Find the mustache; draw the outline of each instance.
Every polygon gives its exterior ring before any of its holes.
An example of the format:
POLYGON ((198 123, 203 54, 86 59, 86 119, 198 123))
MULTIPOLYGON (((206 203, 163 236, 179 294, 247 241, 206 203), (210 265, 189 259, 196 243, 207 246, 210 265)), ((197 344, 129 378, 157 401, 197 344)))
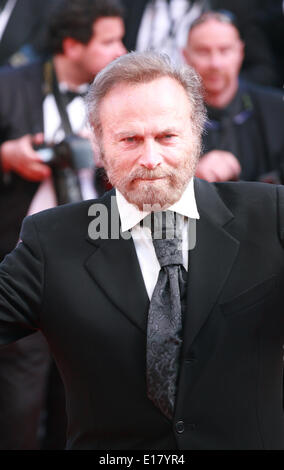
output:
POLYGON ((113 168, 106 168, 107 175, 110 182, 113 186, 117 186, 119 182, 119 184, 123 186, 127 185, 136 179, 146 179, 151 180, 149 179, 164 178, 166 177, 171 178, 175 178, 175 171, 171 169, 167 168, 162 168, 158 167, 155 169, 150 170, 142 167, 134 169, 125 175, 121 175, 120 169, 113 168))
POLYGON ((171 177, 175 175, 175 172, 170 169, 167 169, 158 167, 155 169, 151 170, 144 168, 138 168, 132 171, 128 174, 128 180, 141 179, 154 179, 158 178, 171 177))

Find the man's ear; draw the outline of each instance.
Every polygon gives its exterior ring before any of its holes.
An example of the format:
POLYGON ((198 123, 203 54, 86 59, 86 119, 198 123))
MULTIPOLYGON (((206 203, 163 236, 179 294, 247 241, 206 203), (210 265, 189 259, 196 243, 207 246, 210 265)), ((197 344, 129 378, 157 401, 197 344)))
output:
POLYGON ((68 37, 64 39, 62 44, 63 54, 67 57, 71 59, 76 59, 81 53, 82 52, 83 44, 75 39, 70 37, 68 37))

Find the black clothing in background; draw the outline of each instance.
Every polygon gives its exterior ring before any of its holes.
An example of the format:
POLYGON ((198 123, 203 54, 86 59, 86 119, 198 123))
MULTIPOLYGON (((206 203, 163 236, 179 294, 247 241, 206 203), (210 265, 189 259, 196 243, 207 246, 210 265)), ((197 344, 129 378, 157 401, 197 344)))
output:
POLYGON ((136 0, 134 3, 133 0, 122 0, 122 3, 126 6, 125 25, 125 29, 124 44, 128 51, 134 51, 136 46, 136 41, 139 29, 140 24, 146 4, 148 3, 148 0, 136 0))
MULTIPOLYGON (((136 44, 137 38, 139 31, 140 26, 146 6, 152 0, 121 0, 126 9, 125 20, 125 30, 124 43, 127 50, 130 51, 136 50, 136 44)), ((194 3, 199 3, 201 11, 207 8, 208 3, 207 0, 190 0, 187 2, 191 5, 194 5, 194 3)))
POLYGON ((16 4, 7 24, 3 35, 0 41, 0 65, 21 65, 33 61, 36 57, 45 56, 46 49, 45 38, 46 25, 47 19, 58 0, 17 0, 16 4))
POLYGON ((282 88, 284 79, 284 16, 282 6, 282 0, 242 0, 238 1, 230 0, 210 0, 211 9, 225 9, 230 11, 236 16, 242 37, 245 43, 245 57, 241 72, 241 77, 258 84, 282 88))
POLYGON ((230 151, 238 158, 242 168, 240 179, 251 181, 258 180, 260 176, 273 170, 278 169, 280 164, 284 161, 284 135, 283 131, 284 111, 283 94, 277 90, 257 86, 249 83, 241 82, 237 94, 229 105, 223 109, 208 107, 208 121, 203 137, 203 153, 216 149, 230 151))

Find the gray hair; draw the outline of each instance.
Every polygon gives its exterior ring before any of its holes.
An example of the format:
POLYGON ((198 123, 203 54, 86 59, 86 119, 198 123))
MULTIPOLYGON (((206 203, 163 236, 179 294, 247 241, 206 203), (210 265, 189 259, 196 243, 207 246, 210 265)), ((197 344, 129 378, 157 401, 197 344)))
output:
POLYGON ((98 73, 90 87, 86 97, 87 113, 89 122, 99 143, 101 141, 102 129, 100 119, 100 104, 104 97, 118 84, 124 83, 132 85, 148 83, 156 79, 164 77, 169 77, 175 80, 184 88, 190 104, 192 112, 192 127, 198 137, 201 135, 206 117, 201 81, 198 74, 188 65, 176 66, 166 54, 155 52, 131 52, 114 60, 98 73))

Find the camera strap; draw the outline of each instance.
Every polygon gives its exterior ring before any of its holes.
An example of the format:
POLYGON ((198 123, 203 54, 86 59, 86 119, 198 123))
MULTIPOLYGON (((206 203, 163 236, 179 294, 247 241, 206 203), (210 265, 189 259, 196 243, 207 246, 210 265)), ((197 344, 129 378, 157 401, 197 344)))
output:
POLYGON ((53 93, 60 116, 62 125, 62 126, 67 137, 74 134, 68 115, 65 104, 63 98, 63 97, 59 89, 58 82, 54 68, 53 66, 52 69, 52 89, 53 93))
MULTIPOLYGON (((59 205, 72 202, 80 201, 83 200, 79 178, 76 170, 68 166, 64 167, 58 167, 53 164, 52 173, 53 181, 57 199, 59 205)), ((44 69, 45 87, 45 92, 53 94, 61 120, 61 124, 67 138, 74 135, 67 111, 64 96, 60 91, 54 67, 52 62, 47 62, 44 69)))

